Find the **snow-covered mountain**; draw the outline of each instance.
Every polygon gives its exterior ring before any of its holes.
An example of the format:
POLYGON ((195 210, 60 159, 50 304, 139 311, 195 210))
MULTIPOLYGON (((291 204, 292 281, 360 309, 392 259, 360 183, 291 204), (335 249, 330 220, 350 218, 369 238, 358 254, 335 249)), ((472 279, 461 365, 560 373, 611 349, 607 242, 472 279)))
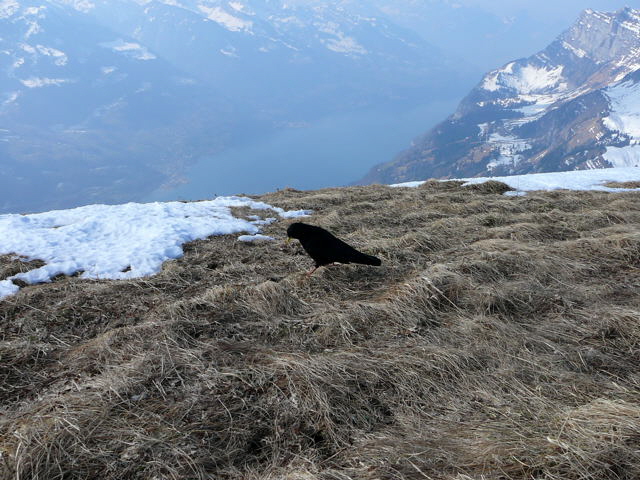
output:
POLYGON ((219 0, 0 0, 0 187, 5 193, 0 199, 0 211, 20 211, 69 206, 97 201, 114 202, 133 200, 178 176, 186 164, 201 156, 212 154, 245 137, 374 103, 434 98, 451 89, 451 69, 431 46, 416 35, 394 24, 377 10, 362 3, 336 0, 291 1, 219 0))
POLYGON ((487 74, 461 103, 455 113, 415 142, 412 148, 402 153, 392 162, 373 168, 363 182, 381 182, 404 181, 434 177, 463 177, 487 175, 502 175, 640 165, 640 10, 625 8, 612 13, 602 13, 587 9, 574 25, 544 50, 528 58, 517 60, 487 74))

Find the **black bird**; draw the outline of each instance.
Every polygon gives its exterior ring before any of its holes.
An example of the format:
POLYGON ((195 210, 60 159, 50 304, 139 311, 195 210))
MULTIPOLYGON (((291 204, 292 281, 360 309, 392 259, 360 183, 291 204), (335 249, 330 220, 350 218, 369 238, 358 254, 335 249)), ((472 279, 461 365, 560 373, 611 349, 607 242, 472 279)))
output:
POLYGON ((376 266, 380 266, 382 262, 379 258, 360 252, 336 237, 323 228, 298 222, 289 226, 287 230, 287 243, 293 238, 298 239, 301 243, 304 249, 315 262, 316 266, 309 274, 310 275, 319 267, 337 262, 345 264, 352 263, 356 263, 376 266))

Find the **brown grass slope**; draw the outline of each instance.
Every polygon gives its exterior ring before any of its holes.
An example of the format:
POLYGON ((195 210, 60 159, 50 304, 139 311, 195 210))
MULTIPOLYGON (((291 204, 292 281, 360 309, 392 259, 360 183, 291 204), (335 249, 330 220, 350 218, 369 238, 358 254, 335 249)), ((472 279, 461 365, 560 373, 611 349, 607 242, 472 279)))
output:
MULTIPOLYGON (((235 236, 215 237, 187 245, 184 258, 166 263, 160 275, 134 281, 88 281, 63 277, 50 284, 26 287, 0 304, 0 476, 3 480, 132 479, 365 480, 382 479, 640 479, 640 193, 535 192, 524 197, 502 197, 503 186, 464 188, 457 183, 429 183, 415 190, 374 186, 304 192, 285 190, 259 198, 286 209, 309 208, 316 212, 307 222, 323 226, 361 250, 384 259, 382 268, 348 265, 323 268, 308 279, 303 272, 313 263, 297 246, 286 250, 281 242, 243 244, 235 236)), ((264 231, 282 239, 289 221, 278 221, 264 231)), ((6 274, 21 270, 21 263, 4 258, 0 268, 6 274)))

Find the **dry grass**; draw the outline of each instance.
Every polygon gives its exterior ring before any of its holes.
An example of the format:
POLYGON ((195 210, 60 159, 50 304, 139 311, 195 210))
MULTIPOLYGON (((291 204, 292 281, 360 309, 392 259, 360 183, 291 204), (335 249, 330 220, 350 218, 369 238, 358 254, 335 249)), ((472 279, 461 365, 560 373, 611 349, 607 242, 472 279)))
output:
MULTIPOLYGON (((21 480, 104 479, 236 479, 259 480, 489 479, 620 480, 640 477, 640 193, 554 192, 504 198, 504 187, 463 188, 457 183, 428 182, 420 188, 359 187, 308 192, 284 190, 259 198, 287 209, 310 208, 317 212, 307 221, 326 227, 361 249, 384 259, 382 268, 350 265, 321 269, 308 279, 303 273, 312 263, 297 245, 286 249, 282 242, 246 244, 229 235, 188 244, 184 258, 166 263, 161 275, 136 281, 102 282, 63 277, 50 284, 26 287, 0 304, 0 478, 21 480)), ((26 268, 19 260, 5 257, 0 263, 3 275, 26 268)), ((264 233, 283 239, 288 220, 268 226, 264 233)))
POLYGON ((612 188, 620 188, 635 189, 640 188, 640 182, 638 181, 616 182, 612 181, 606 183, 605 186, 612 188))

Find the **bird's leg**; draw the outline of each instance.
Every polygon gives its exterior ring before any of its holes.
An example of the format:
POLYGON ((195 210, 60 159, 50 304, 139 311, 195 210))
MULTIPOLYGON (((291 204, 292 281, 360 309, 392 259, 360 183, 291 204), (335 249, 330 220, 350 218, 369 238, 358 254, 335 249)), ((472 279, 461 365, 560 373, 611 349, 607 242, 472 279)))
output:
POLYGON ((317 266, 311 270, 308 273, 307 271, 307 276, 311 276, 319 267, 320 266, 317 266))

